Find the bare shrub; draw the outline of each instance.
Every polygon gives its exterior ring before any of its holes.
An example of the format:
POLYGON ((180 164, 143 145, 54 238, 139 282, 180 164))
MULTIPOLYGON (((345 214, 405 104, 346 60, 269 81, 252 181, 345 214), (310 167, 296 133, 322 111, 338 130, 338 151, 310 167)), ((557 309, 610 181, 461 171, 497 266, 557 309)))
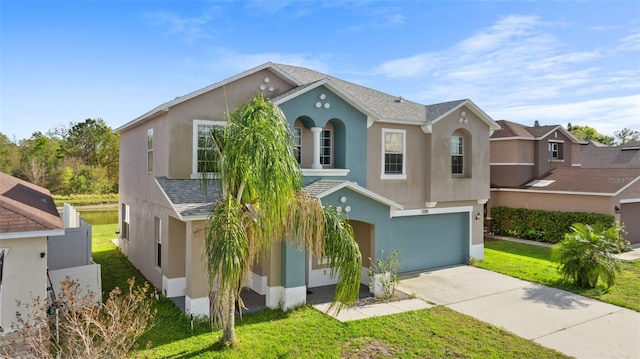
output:
MULTIPOLYGON (((4 356, 15 358, 41 358, 45 359, 62 358, 122 358, 135 347, 137 339, 153 326, 156 310, 152 310, 154 294, 147 283, 141 286, 135 286, 135 278, 128 279, 129 291, 124 293, 117 287, 109 293, 108 299, 102 305, 97 293, 89 291, 83 296, 80 284, 67 278, 61 284, 61 289, 55 304, 49 307, 44 300, 35 299, 31 305, 25 306, 26 316, 18 314, 17 324, 14 326, 16 337, 11 344, 0 350, 0 358, 4 356)), ((149 348, 151 343, 146 343, 149 348)))

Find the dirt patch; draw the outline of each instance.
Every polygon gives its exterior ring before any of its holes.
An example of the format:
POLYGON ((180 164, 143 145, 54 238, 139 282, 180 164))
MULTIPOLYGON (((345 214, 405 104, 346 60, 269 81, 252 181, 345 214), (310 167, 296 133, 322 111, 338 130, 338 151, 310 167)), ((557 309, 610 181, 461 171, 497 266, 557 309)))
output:
POLYGON ((354 307, 364 306, 369 305, 383 303, 394 302, 411 298, 411 296, 401 291, 395 290, 392 296, 388 298, 378 297, 366 297, 358 299, 354 304, 354 307))
POLYGON ((343 355, 344 358, 361 359, 370 359, 393 358, 397 357, 399 353, 396 349, 376 339, 368 338, 355 338, 348 346, 343 355))

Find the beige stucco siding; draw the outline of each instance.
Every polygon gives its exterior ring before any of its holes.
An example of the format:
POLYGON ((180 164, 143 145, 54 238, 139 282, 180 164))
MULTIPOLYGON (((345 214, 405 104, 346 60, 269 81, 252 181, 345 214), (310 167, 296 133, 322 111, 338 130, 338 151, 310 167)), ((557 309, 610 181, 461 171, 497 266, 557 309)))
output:
POLYGON ((537 192, 536 193, 522 192, 497 191, 492 191, 491 196, 491 200, 492 206, 502 206, 516 208, 525 208, 552 211, 575 212, 587 212, 607 214, 613 214, 614 203, 615 201, 614 197, 608 196, 561 194, 537 192))
POLYGON ((208 297, 209 289, 209 281, 206 268, 203 260, 203 256, 206 232, 207 224, 205 221, 193 221, 186 224, 187 235, 186 244, 186 270, 187 282, 186 295, 192 298, 197 298, 208 297))
POLYGON ((433 132, 431 140, 431 155, 432 161, 431 167, 430 196, 427 200, 428 202, 449 201, 459 201, 489 198, 490 176, 490 159, 489 130, 488 125, 477 117, 469 109, 463 108, 433 125, 433 132), (451 175, 451 152, 450 148, 451 137, 456 132, 466 132, 464 153, 465 157, 464 164, 467 168, 464 177, 456 177, 451 175), (456 120, 460 117, 460 111, 465 111, 468 123, 460 123, 456 120))
POLYGON ((429 177, 427 173, 430 164, 429 141, 429 136, 421 131, 419 126, 404 125, 383 123, 376 123, 368 129, 367 138, 367 152, 368 156, 367 171, 367 188, 385 197, 393 200, 408 208, 423 208, 426 196, 424 191, 428 185, 429 177), (404 130, 406 134, 405 142, 406 146, 405 154, 406 158, 406 179, 381 179, 383 158, 382 143, 382 129, 395 130, 404 130))
POLYGON ((226 121, 226 110, 233 112, 239 104, 243 103, 260 92, 260 85, 266 85, 265 97, 273 96, 289 89, 290 85, 267 70, 262 70, 231 83, 222 88, 218 88, 172 107, 167 114, 170 118, 169 127, 171 141, 169 155, 169 172, 168 177, 174 179, 181 179, 190 178, 192 173, 193 149, 193 120, 220 121, 226 121), (265 78, 269 78, 269 82, 265 84, 265 78), (269 91, 268 87, 273 87, 273 92, 269 91))
POLYGON ((30 238, 4 239, 0 240, 0 249, 8 250, 5 254, 2 285, 0 289, 0 326, 6 331, 10 331, 12 326, 16 321, 16 312, 20 312, 26 316, 27 306, 33 304, 36 297, 45 301, 47 284, 46 276, 47 262, 47 237, 34 237, 30 238), (41 257, 40 253, 45 253, 45 257, 41 257), (23 303, 19 307, 16 301, 23 303))

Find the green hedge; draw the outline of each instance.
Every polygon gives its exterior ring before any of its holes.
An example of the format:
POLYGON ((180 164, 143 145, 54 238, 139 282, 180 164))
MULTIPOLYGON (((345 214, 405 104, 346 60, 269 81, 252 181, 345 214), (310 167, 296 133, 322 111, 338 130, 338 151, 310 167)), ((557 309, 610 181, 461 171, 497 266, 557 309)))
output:
POLYGON ((599 222, 604 223, 607 228, 615 225, 615 219, 613 215, 609 215, 583 212, 570 212, 548 211, 520 208, 496 207, 491 208, 491 231, 495 234, 542 242, 557 243, 563 239, 565 233, 570 232, 570 226, 575 223, 582 223, 591 225, 599 222))

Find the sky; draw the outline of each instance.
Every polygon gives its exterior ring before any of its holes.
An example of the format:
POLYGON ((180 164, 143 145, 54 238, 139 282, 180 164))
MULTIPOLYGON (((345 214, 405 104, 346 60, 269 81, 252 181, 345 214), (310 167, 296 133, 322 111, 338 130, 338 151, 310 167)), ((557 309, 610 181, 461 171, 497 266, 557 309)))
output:
POLYGON ((624 127, 640 131, 640 1, 366 1, 264 0, 242 1, 152 1, 96 0, 56 1, 0 0, 0 132, 17 141, 31 136, 34 131, 45 132, 90 118, 101 118, 114 129, 165 102, 220 81, 269 61, 302 66, 426 105, 469 98, 495 120, 503 119, 528 125, 572 124, 590 126, 607 136, 624 127))

